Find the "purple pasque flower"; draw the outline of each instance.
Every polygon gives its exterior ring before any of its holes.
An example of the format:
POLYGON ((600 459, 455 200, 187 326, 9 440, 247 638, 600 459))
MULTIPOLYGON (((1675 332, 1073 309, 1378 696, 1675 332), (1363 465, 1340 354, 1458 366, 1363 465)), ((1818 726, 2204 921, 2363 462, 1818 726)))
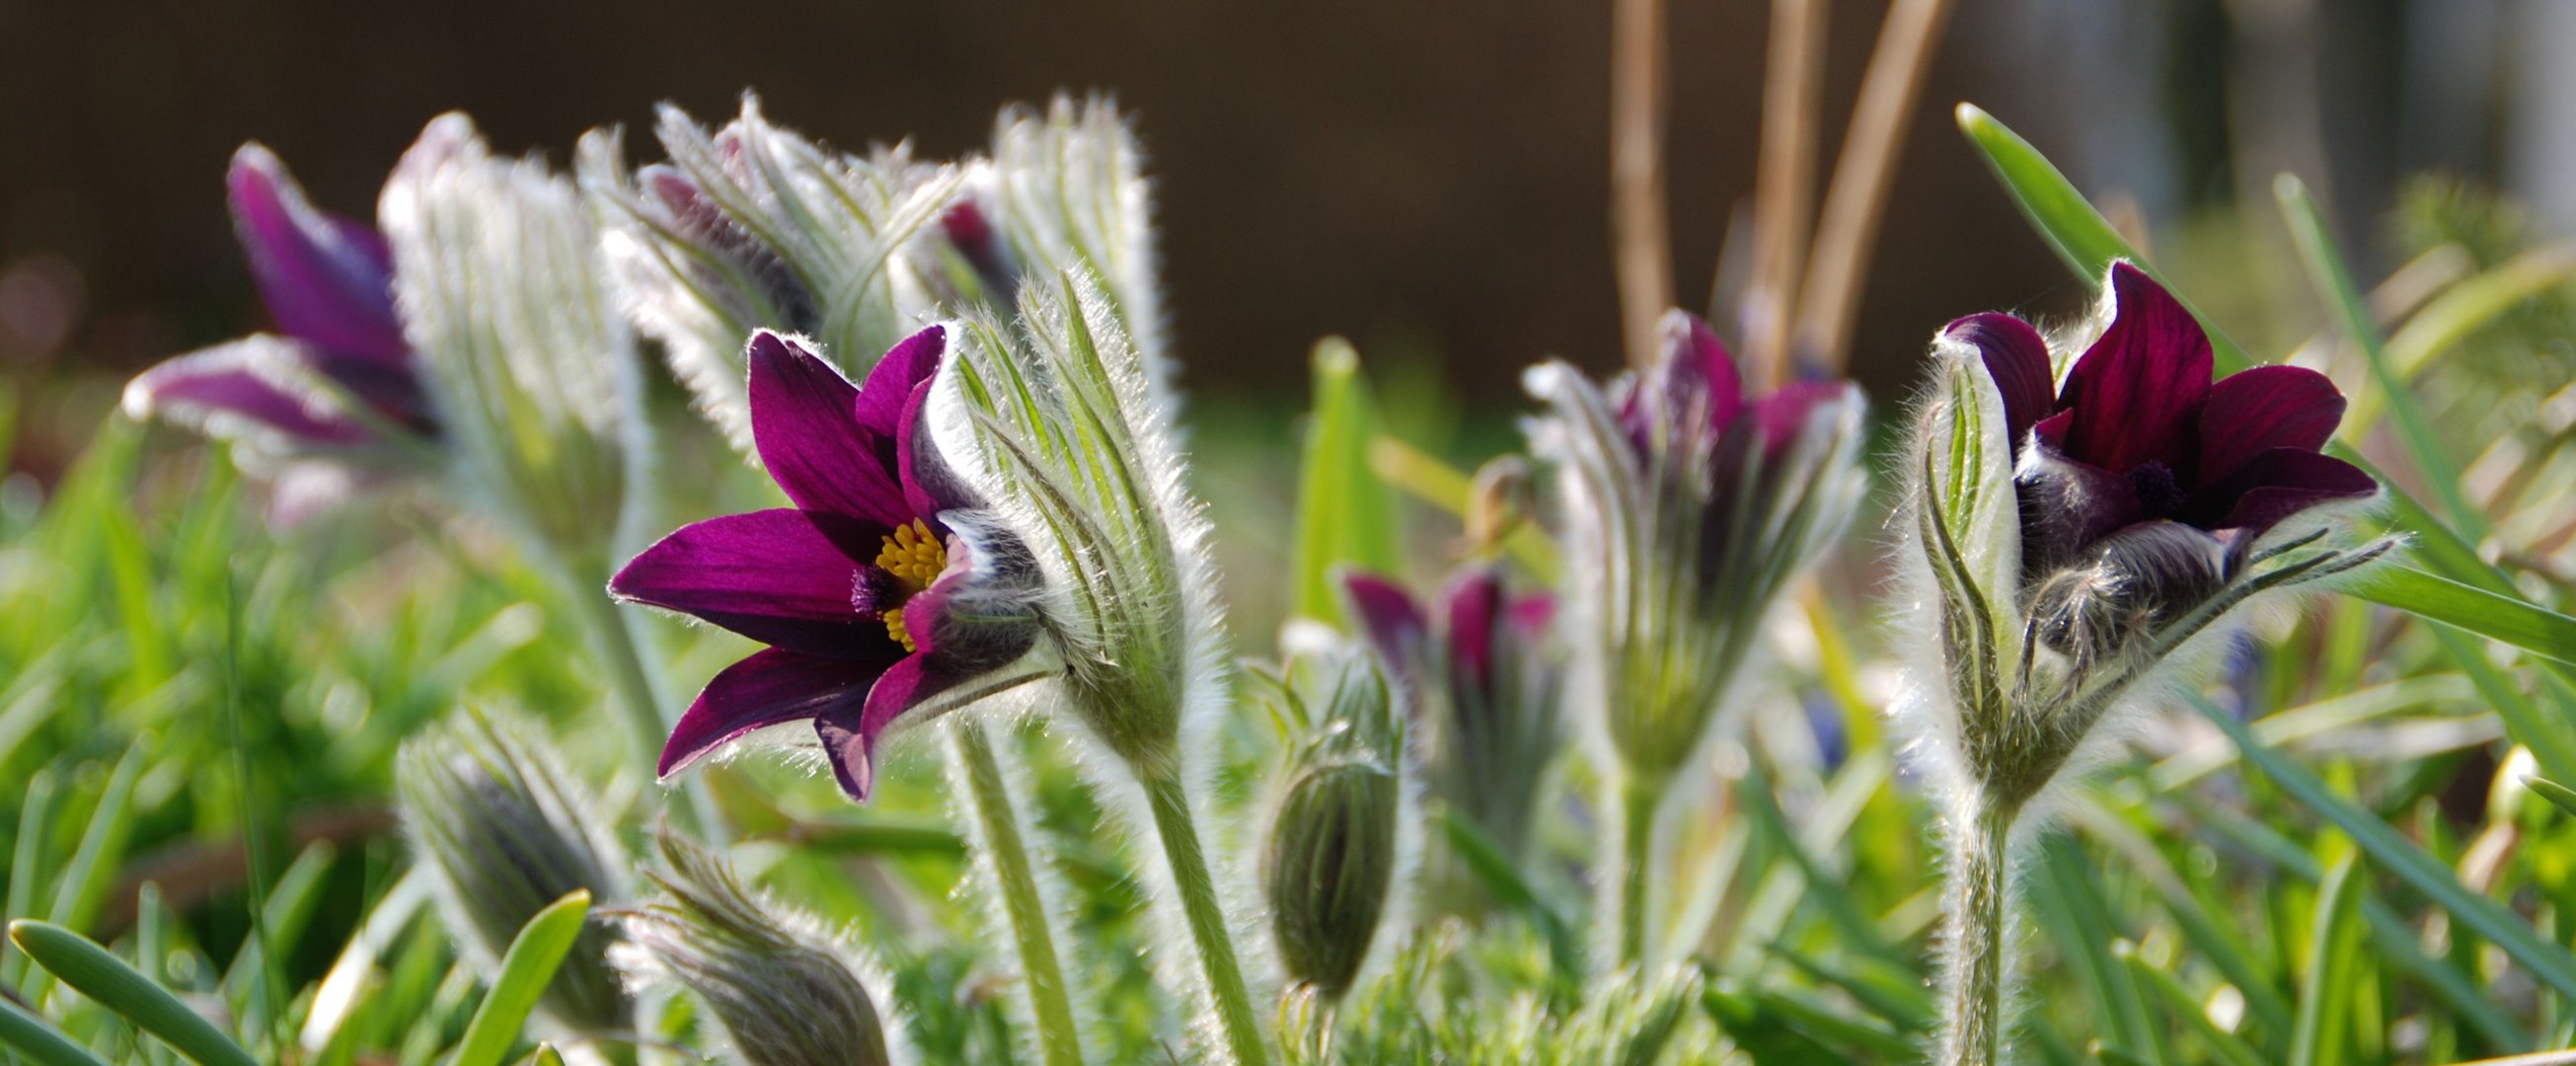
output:
POLYGON ((1556 603, 1548 594, 1513 594, 1499 562, 1474 562, 1453 574, 1429 609, 1393 579, 1366 572, 1349 572, 1341 578, 1354 616, 1393 680, 1410 717, 1430 788, 1452 809, 1472 820, 1506 855, 1519 856, 1527 844, 1539 787, 1560 735, 1556 665, 1545 646, 1556 603))
POLYGON ((348 461, 371 455, 380 463, 439 433, 393 294, 393 263, 386 239, 373 226, 315 208, 281 161, 265 147, 251 142, 234 154, 226 182, 238 238, 278 332, 258 334, 166 360, 128 383, 123 405, 136 418, 157 416, 245 445, 270 468, 319 457, 348 461))
POLYGON ((1761 397, 1747 396, 1730 355, 1703 321, 1676 309, 1663 319, 1662 355, 1655 365, 1600 388, 1561 362, 1531 368, 1525 387, 1554 410, 1532 424, 1533 445, 1558 470, 1566 529, 1565 636, 1580 698, 1625 772, 1655 788, 1681 770, 1699 748, 1755 642, 1764 615, 1783 588, 1839 534, 1867 487, 1858 460, 1865 401, 1847 381, 1800 381, 1761 397))
MULTIPOLYGON (((2313 509, 2372 498, 2379 486, 2360 468, 2320 452, 2340 421, 2346 402, 2328 378, 2310 369, 2284 365, 2258 366, 2212 382, 2213 348, 2195 317, 2144 271, 2120 261, 2110 271, 2111 318, 2056 386, 2048 346, 2034 327, 2006 313, 1964 317, 1946 328, 1943 339, 1973 347, 1996 386, 2014 457, 2014 484, 2021 511, 2021 572, 2025 588, 2049 583, 2051 576, 2074 571, 2096 585, 2106 576, 2120 584, 2121 610, 2163 623, 2196 606, 2245 567, 2257 542, 2275 528, 2313 509)), ((2042 624, 2040 635, 2066 651, 2072 637, 2064 625, 2042 624)))
POLYGON ((684 714, 667 743, 657 771, 666 777, 733 740, 767 727, 811 719, 844 792, 863 800, 872 786, 874 750, 885 733, 1030 679, 1033 673, 1008 669, 1031 653, 1039 633, 1033 600, 1040 577, 1025 545, 986 519, 941 462, 922 423, 922 410, 946 351, 947 327, 932 325, 888 350, 861 386, 854 386, 801 341, 765 329, 752 335, 747 351, 751 427, 758 454, 794 506, 715 518, 685 526, 639 554, 611 582, 610 591, 621 599, 685 613, 769 645, 716 675, 684 714))

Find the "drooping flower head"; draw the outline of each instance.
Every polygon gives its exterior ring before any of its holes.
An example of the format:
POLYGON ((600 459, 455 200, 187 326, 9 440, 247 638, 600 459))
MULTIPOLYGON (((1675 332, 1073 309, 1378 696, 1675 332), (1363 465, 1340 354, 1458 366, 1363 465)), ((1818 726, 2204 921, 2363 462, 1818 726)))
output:
MULTIPOLYGON (((533 724, 471 707, 405 743, 396 762, 395 789, 408 837, 418 858, 433 876, 446 925, 467 956, 491 972, 528 920, 569 892, 586 889, 601 905, 627 900, 626 858, 556 753, 533 724)), ((555 1022, 579 1034, 614 1035, 632 1031, 633 1007, 608 959, 617 938, 615 926, 603 916, 590 921, 543 994, 539 1004, 555 1022)))
POLYGON ((1746 396, 1732 358, 1704 322, 1678 310, 1665 317, 1661 360, 1641 374, 1625 374, 1606 392, 1561 362, 1531 369, 1525 386, 1554 410, 1531 426, 1537 452, 1557 465, 1568 535, 1565 627, 1595 731, 1627 771, 1653 779, 1673 775, 1698 751, 1778 592, 1840 532, 1866 488, 1858 462, 1864 402, 1846 381, 1801 381, 1762 397, 1746 396))
POLYGON ((1498 562, 1478 562, 1458 570, 1428 610, 1400 585, 1381 575, 1351 572, 1342 578, 1353 612, 1372 648, 1397 683, 1397 693, 1416 732, 1415 744, 1431 791, 1452 810, 1474 822, 1506 856, 1521 857, 1528 844, 1542 779, 1561 734, 1556 668, 1545 642, 1555 600, 1544 594, 1514 595, 1498 562))
POLYGON ((277 477, 283 511, 294 511, 368 481, 424 465, 439 430, 394 301, 394 261, 384 236, 371 226, 314 207, 281 160, 255 142, 235 153, 226 182, 236 229, 259 291, 277 329, 167 360, 133 380, 125 391, 124 406, 133 418, 160 417, 236 443, 247 469, 277 477))
POLYGON ((619 598, 692 615, 770 646, 718 674, 680 719, 657 768, 665 776, 754 730, 810 720, 845 793, 864 800, 874 780, 874 750, 887 732, 1036 677, 1035 567, 1023 542, 999 528, 943 464, 922 426, 922 408, 949 342, 949 328, 933 325, 888 350, 862 385, 854 386, 799 339, 758 331, 748 345, 747 391, 757 452, 793 506, 710 519, 681 528, 632 559, 609 585, 619 598))
POLYGON ((2055 355, 2039 331, 2014 316, 1990 312, 1954 321, 1935 341, 1941 376, 1907 468, 1910 560, 1925 592, 1914 605, 1938 634, 1923 643, 1943 653, 1924 673, 1949 679, 1931 698, 1932 755, 1951 753, 1990 799, 2017 806, 2046 786, 2138 682, 2258 593, 2350 570, 2382 555, 2393 541, 2343 548, 2341 516, 2378 493, 2368 474, 2321 451, 2340 421, 2345 401, 2327 378, 2303 368, 2263 365, 2212 382, 2213 349, 2191 312, 2142 270, 2122 261, 2110 269, 2094 339, 2071 359, 2055 355))
POLYGON ((783 908, 746 888, 722 859, 667 833, 659 839, 663 868, 648 874, 661 894, 623 919, 629 945, 617 952, 618 961, 637 979, 674 982, 699 1000, 729 1046, 727 1060, 754 1066, 883 1066, 890 1061, 887 1028, 848 947, 821 929, 812 917, 783 908))

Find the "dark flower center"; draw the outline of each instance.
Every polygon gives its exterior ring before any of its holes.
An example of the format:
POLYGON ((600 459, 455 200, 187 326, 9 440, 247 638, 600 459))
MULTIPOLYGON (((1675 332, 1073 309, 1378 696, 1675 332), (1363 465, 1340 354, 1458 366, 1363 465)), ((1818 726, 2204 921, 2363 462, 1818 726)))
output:
POLYGON ((2155 520, 2171 518, 2180 514, 2189 500, 2172 469, 2160 461, 2150 461, 2128 471, 2127 477, 2140 504, 2142 520, 2155 520))

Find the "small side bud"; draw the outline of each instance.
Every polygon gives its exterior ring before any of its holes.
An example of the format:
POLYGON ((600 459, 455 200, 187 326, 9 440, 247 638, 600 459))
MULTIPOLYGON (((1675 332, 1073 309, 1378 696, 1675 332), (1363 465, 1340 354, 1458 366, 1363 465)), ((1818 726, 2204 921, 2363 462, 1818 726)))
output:
MULTIPOLYGON (((396 797, 416 855, 434 873, 447 926, 469 958, 494 966, 527 921, 571 890, 586 889, 602 903, 625 899, 625 882, 615 874, 625 859, 599 827, 586 821, 558 757, 532 728, 470 707, 404 745, 396 769, 396 797)), ((606 959, 616 935, 605 919, 594 917, 543 994, 539 1006, 557 1024, 581 1034, 623 1033, 632 1030, 632 1004, 606 959)))
POLYGON ((1345 643, 1319 648, 1291 664, 1284 682, 1272 691, 1295 742, 1264 840, 1259 880, 1272 914, 1272 929, 1282 965, 1295 988, 1329 1003, 1349 991, 1366 960, 1398 884, 1402 851, 1398 838, 1402 817, 1401 740, 1386 680, 1368 657, 1345 643))
POLYGON ((618 961, 638 977, 670 979, 696 997, 730 1042, 733 1053, 727 1060, 757 1066, 883 1066, 890 1061, 883 1024, 868 990, 840 947, 806 916, 778 910, 747 891, 723 862, 686 840, 666 834, 659 839, 665 870, 649 874, 663 895, 624 919, 630 947, 620 952, 618 961))

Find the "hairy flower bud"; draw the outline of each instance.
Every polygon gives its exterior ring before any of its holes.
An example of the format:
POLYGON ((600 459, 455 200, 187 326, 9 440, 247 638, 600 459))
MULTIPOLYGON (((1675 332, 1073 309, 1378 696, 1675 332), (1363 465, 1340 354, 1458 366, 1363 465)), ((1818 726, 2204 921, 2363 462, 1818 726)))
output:
POLYGON ((723 862, 683 839, 666 834, 659 839, 664 869, 648 874, 663 894, 623 919, 629 944, 619 951, 618 961, 637 977, 669 979, 698 999, 732 1046, 726 1060, 753 1066, 883 1066, 890 1061, 884 1026, 867 987, 842 946, 818 930, 810 917, 782 910, 749 892, 723 862))
MULTIPOLYGON (((468 707, 405 744, 396 765, 396 795, 417 859, 432 870, 448 928, 466 954, 490 971, 528 920, 569 892, 585 888, 600 904, 626 899, 622 856, 601 826, 584 818, 588 808, 554 752, 529 725, 468 707)), ((619 1033, 632 1029, 632 1007, 606 957, 616 937, 606 919, 594 917, 543 994, 540 1005, 557 1024, 583 1034, 619 1033)))
POLYGON ((1264 686, 1290 750, 1262 843, 1259 878, 1270 912, 1278 956, 1291 982, 1330 1002, 1347 992, 1365 962, 1401 880, 1403 809, 1403 729, 1386 679, 1367 653, 1337 638, 1326 638, 1296 657, 1281 676, 1264 686))
POLYGON ((384 191, 380 211, 396 265, 395 288, 405 314, 405 333, 421 356, 433 406, 460 453, 467 491, 480 502, 570 560, 605 567, 607 551, 629 534, 648 450, 641 378, 633 337, 608 288, 592 220, 573 184, 536 161, 495 158, 465 115, 452 113, 433 120, 408 152, 384 191))

